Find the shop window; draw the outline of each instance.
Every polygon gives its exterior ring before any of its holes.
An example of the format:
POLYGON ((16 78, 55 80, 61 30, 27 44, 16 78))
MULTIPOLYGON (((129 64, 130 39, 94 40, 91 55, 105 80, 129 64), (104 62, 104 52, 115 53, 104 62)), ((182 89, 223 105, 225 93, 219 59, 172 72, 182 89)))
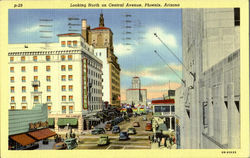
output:
POLYGON ((14 67, 10 67, 10 72, 14 72, 14 67))
POLYGON ((22 110, 26 110, 28 108, 26 106, 22 106, 22 110))
POLYGON ((62 75, 61 77, 61 81, 66 81, 66 75, 62 75))
POLYGON ((64 84, 62 87, 62 91, 66 91, 66 86, 64 84))
POLYGON ((69 113, 73 113, 73 106, 69 106, 69 113))
POLYGON ((49 72, 51 71, 51 67, 50 66, 46 66, 46 71, 49 72))
POLYGON ((25 72, 26 71, 26 67, 24 66, 22 66, 21 69, 22 72, 25 72))
POLYGON ((68 65, 68 71, 72 71, 73 66, 72 65, 68 65))
POLYGON ((22 86, 22 92, 25 93, 26 91, 26 86, 22 86))
POLYGON ((11 106, 11 110, 15 110, 15 106, 11 106))
POLYGON ((33 61, 37 62, 37 56, 33 56, 33 61))
POLYGON ((66 106, 62 106, 62 113, 66 113, 66 106))
POLYGON ((66 42, 65 41, 61 41, 61 46, 64 47, 66 46, 66 42))
POLYGON ((22 82, 26 82, 26 77, 24 76, 22 76, 22 82))
POLYGON ((61 65, 61 71, 66 71, 66 66, 65 65, 61 65))
POLYGON ((38 66, 34 66, 34 69, 33 67, 34 72, 38 72, 38 66))
POLYGON ((51 80, 51 76, 46 76, 46 81, 50 82, 51 80))
POLYGON ((51 57, 50 56, 46 56, 46 61, 50 61, 51 59, 51 57))

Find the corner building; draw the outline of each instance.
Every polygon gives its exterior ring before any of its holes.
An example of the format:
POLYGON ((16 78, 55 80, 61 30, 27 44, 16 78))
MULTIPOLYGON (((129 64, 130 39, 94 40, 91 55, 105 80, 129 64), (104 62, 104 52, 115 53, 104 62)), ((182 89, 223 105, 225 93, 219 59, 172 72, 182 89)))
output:
POLYGON ((94 53, 98 58, 102 60, 103 64, 103 92, 102 90, 103 96, 103 102, 107 102, 113 106, 120 106, 120 66, 118 63, 118 59, 114 53, 113 42, 113 33, 110 28, 104 26, 104 18, 102 12, 100 15, 99 23, 99 27, 94 28, 90 30, 90 26, 87 26, 87 22, 86 19, 82 20, 82 35, 89 45, 92 45, 95 49, 94 48, 94 53))
POLYGON ((35 104, 47 103, 48 107, 48 117, 54 121, 52 121, 56 132, 61 131, 68 124, 76 130, 81 131, 87 128, 88 123, 84 118, 89 111, 102 110, 102 61, 94 55, 94 48, 85 42, 81 34, 73 33, 69 33, 67 34, 58 34, 59 43, 15 44, 9 44, 9 67, 10 71, 9 75, 10 79, 10 91, 10 105, 9 109, 32 109, 35 104))

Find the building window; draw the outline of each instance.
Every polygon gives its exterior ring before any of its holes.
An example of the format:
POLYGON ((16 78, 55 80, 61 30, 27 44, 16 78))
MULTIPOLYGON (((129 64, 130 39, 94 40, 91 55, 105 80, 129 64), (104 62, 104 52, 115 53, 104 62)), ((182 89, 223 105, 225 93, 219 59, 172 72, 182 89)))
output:
POLYGON ((69 113, 73 113, 73 106, 69 106, 69 113))
POLYGON ((13 85, 11 88, 11 93, 14 93, 15 89, 13 85))
POLYGON ((10 72, 14 72, 14 67, 10 67, 10 72))
POLYGON ((71 42, 72 41, 67 41, 67 45, 68 47, 72 47, 71 42))
POLYGON ((21 69, 22 72, 25 72, 26 70, 25 66, 22 66, 21 69))
POLYGON ((28 108, 26 106, 22 106, 22 110, 26 110, 28 108))
POLYGON ((49 72, 51 71, 51 67, 50 66, 46 66, 46 71, 49 72))
POLYGON ((69 75, 68 78, 69 81, 72 81, 73 79, 73 75, 69 75))
POLYGON ((61 77, 61 81, 66 81, 66 75, 62 75, 61 77))
POLYGON ((65 61, 66 57, 67 56, 63 55, 61 57, 61 61, 65 61))
POLYGON ((15 106, 11 106, 11 110, 15 110, 15 106))
POLYGON ((61 65, 61 71, 66 71, 66 66, 65 65, 61 65))
POLYGON ((62 96, 62 101, 66 101, 66 96, 62 96))
POLYGON ((69 96, 69 101, 73 101, 73 96, 69 96))
POLYGON ((68 65, 68 71, 72 71, 73 66, 72 65, 68 65))
POLYGON ((46 56, 46 61, 50 61, 51 57, 50 59, 50 56, 46 56))
POLYGON ((38 81, 38 76, 34 76, 34 81, 38 81))
POLYGON ((51 96, 47 96, 47 102, 51 102, 51 96))
POLYGON ((208 125, 208 109, 207 102, 203 102, 203 123, 205 129, 208 125))
POLYGON ((14 83, 14 77, 11 77, 10 79, 11 83, 14 83))
POLYGON ((33 61, 37 62, 37 56, 33 56, 33 61))
POLYGON ((15 101, 15 97, 13 95, 11 98, 11 103, 14 103, 15 101))
POLYGON ((34 92, 38 92, 38 87, 36 85, 34 88, 34 92))
POLYGON ((50 82, 51 80, 51 76, 46 76, 46 81, 50 82))
POLYGON ((62 87, 62 91, 66 91, 66 86, 64 84, 62 87))
POLYGON ((51 113, 51 106, 48 106, 48 113, 51 113))
POLYGON ((22 102, 26 102, 26 96, 22 96, 22 102))
POLYGON ((66 113, 66 106, 62 106, 62 113, 66 113))
POLYGON ((175 112, 175 106, 171 106, 171 112, 175 112))
POLYGON ((68 55, 68 60, 71 61, 72 61, 72 55, 68 55))
POLYGON ((66 46, 66 42, 65 41, 61 41, 61 46, 64 47, 66 46))
POLYGON ((34 66, 34 69, 33 67, 34 72, 38 72, 38 66, 34 66))
POLYGON ((10 57, 10 62, 13 62, 14 61, 14 57, 10 57))
POLYGON ((234 8, 234 22, 235 26, 240 26, 240 8, 234 8))
POLYGON ((76 47, 77 45, 77 41, 73 41, 73 46, 76 47))
POLYGON ((22 76, 22 82, 26 82, 26 77, 24 76, 22 76))
POLYGON ((47 92, 51 92, 51 86, 47 86, 47 92))
POLYGON ((25 93, 26 91, 26 86, 22 86, 22 92, 25 93))
POLYGON ((34 102, 38 102, 39 101, 39 97, 38 96, 34 96, 34 102))
POLYGON ((73 85, 69 85, 69 91, 73 91, 73 85))
POLYGON ((22 62, 26 61, 25 60, 25 56, 22 56, 21 59, 22 62))

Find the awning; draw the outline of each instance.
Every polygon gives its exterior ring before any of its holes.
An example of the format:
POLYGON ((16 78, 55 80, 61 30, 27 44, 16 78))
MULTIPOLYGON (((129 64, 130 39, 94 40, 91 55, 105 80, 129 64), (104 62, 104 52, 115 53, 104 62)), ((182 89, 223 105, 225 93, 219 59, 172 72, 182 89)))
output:
POLYGON ((67 124, 72 125, 77 125, 78 124, 78 120, 75 118, 58 118, 58 120, 57 124, 60 126, 66 126, 67 124))
POLYGON ((53 121, 56 119, 52 118, 48 118, 48 122, 49 126, 53 126, 55 122, 53 121))
POLYGON ((10 136, 11 140, 12 139, 23 146, 25 146, 35 142, 36 141, 27 135, 25 134, 18 134, 20 135, 10 136))
POLYGON ((29 132, 28 134, 38 140, 40 140, 48 138, 52 136, 56 135, 56 133, 47 128, 46 129, 36 130, 38 131, 29 132))

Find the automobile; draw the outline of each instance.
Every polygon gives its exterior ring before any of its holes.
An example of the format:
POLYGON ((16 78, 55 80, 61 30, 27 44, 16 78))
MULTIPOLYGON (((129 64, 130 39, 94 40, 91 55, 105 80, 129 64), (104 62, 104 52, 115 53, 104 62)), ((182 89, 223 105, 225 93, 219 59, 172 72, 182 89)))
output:
POLYGON ((120 133, 120 127, 118 126, 114 126, 112 130, 112 133, 120 133))
POLYGON ((145 130, 148 131, 152 131, 152 124, 151 123, 147 123, 145 127, 145 130))
POLYGON ((67 147, 66 143, 62 142, 60 142, 55 144, 54 143, 53 149, 58 150, 62 150, 67 148, 67 147))
POLYGON ((97 128, 93 130, 92 129, 91 134, 95 135, 100 134, 104 134, 105 132, 104 128, 97 128))
POLYGON ((133 125, 135 127, 140 127, 140 126, 139 122, 134 122, 133 125))
POLYGON ((131 135, 136 134, 136 129, 134 128, 128 128, 128 134, 131 135))
POLYGON ((47 139, 43 139, 42 144, 49 144, 49 140, 47 139))
POLYGON ((142 119, 143 121, 147 121, 147 117, 144 116, 142 119))
POLYGON ((67 145, 67 149, 71 149, 70 150, 75 148, 76 146, 77 148, 77 139, 75 138, 69 138, 67 139, 63 142, 67 145))
POLYGON ((108 136, 100 136, 98 141, 97 144, 98 146, 102 146, 107 145, 110 143, 108 136))
POLYGON ((107 122, 107 124, 105 126, 105 130, 110 131, 112 129, 112 125, 111 122, 107 122))
POLYGON ((128 140, 129 138, 129 136, 127 132, 120 132, 119 140, 128 140))

